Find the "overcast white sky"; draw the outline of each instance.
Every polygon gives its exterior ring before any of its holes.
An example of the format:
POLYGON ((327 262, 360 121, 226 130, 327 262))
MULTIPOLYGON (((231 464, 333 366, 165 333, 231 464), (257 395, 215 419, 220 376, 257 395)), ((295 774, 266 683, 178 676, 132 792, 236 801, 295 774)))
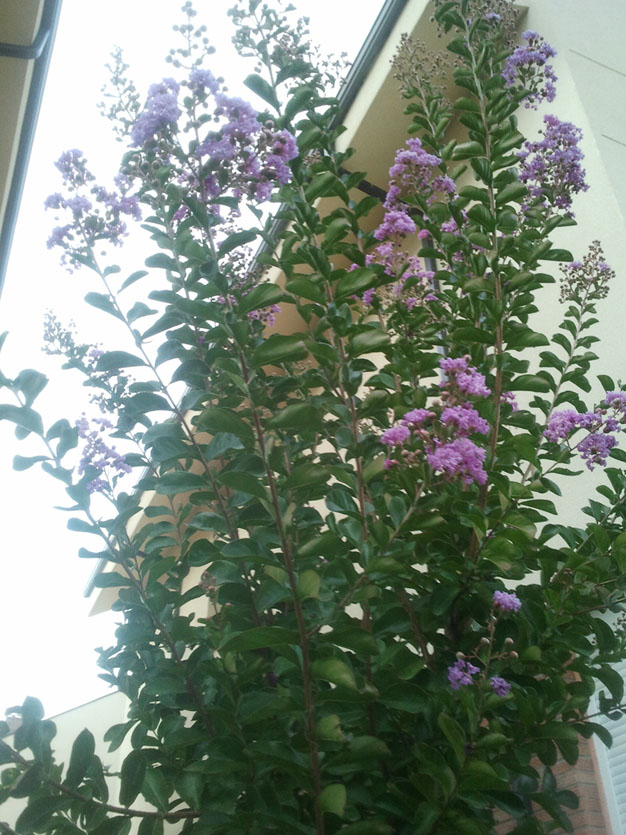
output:
MULTIPOLYGON (((42 370, 52 379, 37 404, 48 426, 60 417, 77 418, 88 403, 79 380, 60 370, 59 362, 41 353, 43 314, 51 307, 63 322, 74 318, 82 341, 107 343, 107 317, 97 320, 80 305, 83 295, 93 288, 88 274, 68 275, 45 246, 54 217, 43 211, 43 198, 60 188, 53 162, 67 148, 83 149, 100 182, 114 174, 122 148, 108 136, 108 127, 95 108, 106 76, 105 66, 114 43, 123 48, 140 92, 172 71, 163 60, 170 47, 182 0, 64 0, 61 16, 0 308, 0 331, 11 331, 0 360, 0 369, 10 377, 26 366, 42 370)), ((103 694, 108 688, 97 677, 94 647, 111 643, 115 617, 109 614, 88 618, 91 603, 82 594, 94 567, 93 562, 78 559, 78 548, 94 546, 91 536, 66 531, 67 515, 53 507, 67 504, 62 485, 35 469, 15 474, 11 465, 13 454, 36 454, 40 451, 26 442, 18 442, 6 421, 0 424, 0 455, 2 524, 0 590, 0 719, 6 707, 21 703, 26 695, 39 696, 50 716, 103 694)), ((310 16, 313 37, 326 52, 356 54, 382 5, 382 0, 291 0, 301 13, 310 16)), ((232 0, 196 0, 197 21, 207 23, 209 40, 217 47, 213 71, 224 76, 233 91, 252 68, 235 55, 230 43, 232 31, 226 12, 232 0)), ((138 252, 136 270, 150 252, 138 252)))

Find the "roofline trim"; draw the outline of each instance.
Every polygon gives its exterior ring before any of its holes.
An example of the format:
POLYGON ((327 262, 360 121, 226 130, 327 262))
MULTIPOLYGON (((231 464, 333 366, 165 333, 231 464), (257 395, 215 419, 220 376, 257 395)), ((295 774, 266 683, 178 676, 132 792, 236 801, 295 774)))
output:
MULTIPOLYGON (((8 57, 34 60, 35 64, 33 69, 15 163, 10 185, 8 198, 0 232, 0 294, 2 289, 10 255, 11 246, 16 225, 26 176, 52 51, 63 0, 45 0, 39 29, 33 45, 17 47, 22 53, 14 53, 8 57), (29 50, 39 54, 28 55, 29 50)), ((2 47, 13 46, 2 43, 2 47)))

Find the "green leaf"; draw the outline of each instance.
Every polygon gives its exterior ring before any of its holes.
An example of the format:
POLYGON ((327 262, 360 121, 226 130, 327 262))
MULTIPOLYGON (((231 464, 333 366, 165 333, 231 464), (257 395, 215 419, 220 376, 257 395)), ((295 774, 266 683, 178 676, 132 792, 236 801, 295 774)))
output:
POLYGON ((516 180, 498 191, 496 198, 496 205, 500 206, 509 202, 520 202, 520 200, 528 194, 528 189, 524 184, 517 180, 516 180))
POLYGON ((130 353, 123 351, 111 351, 105 353, 97 360, 96 369, 99 372, 104 372, 117 371, 123 368, 129 367, 146 366, 147 364, 144 360, 130 353))
POLYGON ((14 385, 23 393, 26 406, 31 406, 38 395, 47 385, 48 379, 45 375, 37 371, 30 369, 25 369, 18 374, 14 381, 14 385))
POLYGON ((148 271, 144 270, 140 270, 132 273, 122 284, 120 288, 120 291, 125 289, 129 286, 134 283, 138 280, 148 275, 148 271))
POLYGON ((201 797, 205 782, 205 778, 203 774, 198 772, 187 771, 178 775, 174 782, 174 789, 191 809, 199 809, 201 806, 201 797))
POLYGON ((138 795, 141 790, 145 777, 147 765, 144 752, 140 750, 133 750, 126 757, 121 765, 119 799, 121 805, 126 807, 131 805, 138 795))
POLYGON ((248 473, 233 471, 227 471, 219 474, 218 478, 219 482, 238 491, 243 492, 261 499, 267 499, 268 495, 265 486, 254 476, 248 473))
POLYGON ((101 573, 94 578, 94 586, 98 588, 112 588, 132 585, 130 581, 127 577, 124 577, 116 571, 101 573))
POLYGON ((32 835, 37 831, 41 832, 43 827, 52 817, 56 811, 70 804, 70 799, 58 797, 45 796, 31 799, 26 808, 20 814, 15 824, 15 829, 18 835, 32 835))
POLYGON ((232 234, 227 237, 219 247, 218 258, 222 258, 230 252, 238 247, 246 245, 256 239, 257 233, 252 230, 244 230, 232 234))
POLYGON ((320 795, 320 809, 324 812, 330 812, 342 818, 345 808, 347 796, 346 787, 342 784, 333 784, 325 786, 320 795))
POLYGON ((148 257, 144 262, 147 267, 157 269, 163 269, 175 272, 180 272, 177 262, 171 257, 164 253, 157 253, 148 257))
POLYGON ((19 427, 21 427, 29 432, 33 432, 39 435, 43 435, 43 425, 40 415, 34 410, 26 406, 16 406, 9 404, 2 404, 0 407, 0 420, 8 420, 14 423, 19 427))
POLYGON ((321 581, 319 574, 310 568, 300 573, 297 583, 297 594, 300 599, 315 598, 319 598, 319 593, 321 581))
POLYGON ((231 651, 235 652, 262 649, 273 646, 282 645, 298 645, 298 633, 294 630, 290 630, 282 627, 274 626, 272 627, 256 627, 227 637, 220 647, 220 651, 225 652, 231 651))
POLYGON ((465 751, 466 739, 463 729, 459 723, 453 718, 443 712, 438 715, 438 724, 453 749, 459 764, 462 766, 465 762, 467 756, 465 751))
POLYGON ((300 403, 293 403, 280 410, 266 422, 268 427, 276 429, 314 429, 320 422, 319 414, 311 407, 310 403, 302 402, 300 403))
POLYGON ((266 102, 276 109, 278 108, 278 102, 275 91, 271 85, 260 75, 255 73, 254 73, 247 76, 244 80, 244 84, 266 102))
POLYGON ((43 720, 45 714, 43 706, 41 702, 38 698, 28 696, 25 699, 21 707, 21 716, 24 724, 34 723, 43 720))
POLYGON ((388 334, 377 328, 369 328, 357 334, 348 342, 348 351, 351 355, 356 356, 366 353, 374 353, 379 352, 390 344, 390 338, 388 334))
POLYGON ((240 313, 247 313, 251 311, 262 309, 282 301, 286 298, 284 291, 279 286, 269 283, 258 285, 254 288, 242 298, 237 308, 240 313))
POLYGON ((548 392, 551 390, 548 381, 544 378, 536 375, 524 374, 514 378, 509 388, 514 391, 523 391, 548 392))
POLYGON ((394 828, 380 820, 362 820, 343 827, 339 830, 340 835, 392 835, 394 828))
POLYGON ((247 423, 233 410, 220 407, 209 407, 202 412, 197 421, 198 426, 217 437, 218 433, 226 433, 230 435, 234 435, 238 438, 245 444, 252 444, 254 440, 254 435, 251 426, 247 423))
POLYGON ((316 737, 320 739, 336 742, 345 742, 345 736, 341 729, 340 717, 336 714, 331 714, 321 718, 317 723, 316 728, 316 737))
POLYGON ((361 267, 346 273, 345 276, 338 280, 335 290, 335 295, 337 299, 342 299, 357 294, 359 294, 377 284, 379 280, 377 274, 371 269, 367 267, 361 267))
POLYGON ((16 454, 13 459, 13 469, 17 471, 23 471, 29 468, 35 464, 42 461, 49 460, 47 456, 41 456, 43 455, 28 457, 24 457, 16 454))
POLYGON ((76 738, 72 746, 71 754, 68 768, 64 782, 64 784, 71 788, 77 788, 83 780, 92 761, 95 753, 95 740, 93 734, 87 729, 83 729, 76 738))
POLYGON ((34 794, 40 788, 44 776, 42 766, 36 762, 28 768, 19 778, 10 791, 10 797, 22 799, 28 797, 34 794))
POLYGON ((255 366, 270 365, 274 365, 284 362, 294 362, 305 359, 308 355, 308 351, 302 339, 299 335, 288 335, 272 334, 269 338, 262 343, 253 353, 251 359, 251 364, 255 366))
POLYGON ((312 674, 316 677, 330 682, 336 685, 342 686, 354 690, 358 688, 352 671, 346 663, 336 658, 327 658, 314 661, 312 665, 312 674))
POLYGON ((90 292, 85 295, 85 300, 89 305, 108 313, 118 319, 123 319, 122 315, 115 306, 109 294, 103 294, 95 292, 90 292))
POLYGON ((335 188, 337 179, 335 174, 327 171, 314 175, 306 190, 306 198, 309 203, 313 202, 319 197, 328 196, 335 193, 335 188))

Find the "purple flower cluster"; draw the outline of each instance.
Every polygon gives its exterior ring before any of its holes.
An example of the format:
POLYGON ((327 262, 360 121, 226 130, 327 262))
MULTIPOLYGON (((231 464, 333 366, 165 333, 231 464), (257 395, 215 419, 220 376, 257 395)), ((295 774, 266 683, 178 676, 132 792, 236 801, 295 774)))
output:
POLYGON ((400 426, 391 427, 383 433, 380 440, 384 445, 391 446, 401 445, 411 437, 411 431, 404 425, 398 425, 400 426))
POLYGON ((463 658, 458 658, 454 665, 448 667, 448 680, 452 690, 458 690, 463 686, 472 685, 473 681, 472 676, 479 672, 479 668, 474 665, 470 662, 463 658))
MULTIPOLYGON (((92 422, 96 428, 91 427, 87 418, 83 416, 75 422, 80 436, 85 442, 77 473, 81 475, 89 468, 94 468, 101 476, 106 470, 113 471, 114 476, 118 476, 131 473, 132 469, 125 461, 124 456, 117 452, 114 446, 110 447, 103 441, 102 434, 105 430, 112 428, 112 424, 104 418, 95 418, 92 422)), ((87 488, 90 493, 99 492, 110 489, 111 485, 108 480, 98 477, 87 483, 87 488)))
POLYGON ((433 471, 442 473, 452 479, 460 478, 463 483, 468 485, 474 482, 481 484, 486 483, 487 475, 483 468, 486 453, 483 448, 479 447, 466 437, 460 437, 449 443, 442 443, 435 439, 435 449, 427 454, 427 460, 433 471))
POLYGON ((269 199, 276 185, 284 185, 291 180, 291 170, 288 163, 299 155, 295 137, 286 130, 275 131, 271 126, 263 126, 259 120, 257 111, 247 102, 240 98, 227 96, 224 92, 217 92, 214 97, 216 105, 214 113, 216 120, 222 123, 220 128, 209 133, 198 147, 196 153, 200 158, 208 157, 207 162, 215 172, 204 186, 208 197, 217 198, 220 193, 219 182, 227 182, 237 198, 246 195, 262 202, 269 199))
POLYGON ((389 187, 384 205, 386 213, 383 223, 373 232, 377 240, 397 239, 404 236, 414 234, 416 230, 415 224, 409 216, 407 202, 414 198, 426 207, 441 194, 456 195, 456 186, 452 179, 441 172, 442 160, 424 149, 419 138, 409 138, 406 143, 406 148, 399 149, 396 153, 394 163, 389 170, 389 187))
POLYGON ((48 248, 61 247, 64 251, 61 262, 75 267, 82 262, 75 257, 78 252, 92 246, 98 241, 107 241, 115 245, 121 245, 123 237, 127 234, 127 226, 121 217, 128 216, 138 220, 142 217, 137 197, 126 193, 128 183, 119 182, 120 191, 109 191, 98 185, 90 185, 95 179, 88 169, 85 159, 80 151, 74 149, 63 154, 55 164, 62 174, 66 194, 57 192, 47 197, 44 203, 46 209, 63 210, 71 215, 71 223, 55 227, 47 242, 48 248))
POLYGON ((522 603, 515 593, 496 590, 493 595, 493 604, 495 608, 498 608, 504 611, 517 612, 521 609, 522 603))
POLYGON ((423 197, 428 205, 440 192, 452 195, 456 193, 456 187, 452 179, 439 173, 442 160, 438 157, 425 151, 419 138, 409 138, 406 143, 406 148, 399 149, 396 153, 394 164, 389 170, 389 187, 385 203, 385 208, 390 211, 400 203, 403 197, 417 195, 423 197))
POLYGON ((452 406, 445 408, 441 415, 441 419, 442 423, 454 428, 459 436, 464 436, 477 432, 485 435, 489 433, 489 424, 484 418, 480 417, 477 411, 472 407, 470 403, 452 406))
MULTIPOLYGON (((477 433, 485 435, 489 433, 489 424, 465 398, 469 396, 485 397, 490 394, 483 375, 473 366, 469 366, 467 357, 440 359, 440 367, 448 376, 448 380, 440 385, 445 389, 446 404, 441 410, 438 421, 436 412, 423 408, 414 409, 404 415, 399 425, 394 426, 384 432, 380 439, 384 445, 400 447, 411 440, 420 442, 427 463, 434 472, 443 474, 446 479, 458 480, 467 485, 486 483, 487 475, 483 467, 486 451, 473 442, 468 436, 477 433), (427 429, 425 423, 432 423, 427 429)), ((407 464, 415 463, 419 453, 410 449, 402 449, 401 454, 407 464)), ((388 470, 400 461, 389 459, 385 465, 388 470)))
POLYGON ((416 231, 416 226, 414 222, 404 210, 397 209, 386 212, 382 225, 381 223, 374 233, 374 237, 381 242, 390 238, 396 239, 410 235, 413 235, 416 231))
POLYGON ((491 390, 487 387, 484 375, 478 371, 475 367, 469 366, 467 357, 459 358, 444 358, 440 360, 440 367, 444 373, 448 376, 449 380, 441 384, 442 388, 458 388, 458 391, 466 395, 481 397, 486 397, 491 394, 491 390))
POLYGON ((152 85, 149 89, 145 107, 135 122, 131 130, 130 137, 132 145, 136 147, 143 146, 165 128, 172 126, 176 123, 181 114, 177 99, 180 85, 172 78, 166 78, 160 83, 152 85))
POLYGON ((598 407, 595 411, 579 413, 572 409, 556 411, 551 414, 544 435, 552 444, 567 441, 576 430, 583 429, 588 433, 575 447, 590 470, 593 470, 595 465, 605 466, 610 452, 617 444, 617 439, 614 433, 620 432, 626 420, 626 392, 607 392, 604 401, 604 407, 598 407), (612 413, 607 413, 610 408, 612 413))
POLYGON ((587 190, 588 186, 585 180, 585 172, 581 165, 584 155, 578 144, 583 136, 581 130, 569 122, 561 122, 555 115, 545 115, 544 120, 543 139, 536 142, 526 141, 523 150, 518 152, 521 163, 520 170, 520 179, 529 189, 530 195, 545 206, 550 205, 564 211, 570 211, 574 195, 587 190))
POLYGON ((276 320, 276 316, 281 310, 280 305, 274 304, 261 309, 251 311, 247 314, 250 321, 260 321, 264 326, 269 327, 273 326, 276 320))
POLYGON ((510 692, 511 686, 509 682, 499 676, 494 676, 490 678, 490 685, 497 696, 504 697, 510 692))
MULTIPOLYGON (((432 283, 434 276, 434 272, 423 268, 418 257, 414 255, 408 255, 401 247, 398 242, 388 240, 378 245, 365 259, 365 265, 379 264, 383 266, 386 275, 398 279, 393 285, 391 294, 382 290, 380 296, 382 300, 399 301, 406 309, 411 310, 416 306, 436 298, 432 293, 432 283)), ((376 288, 369 288, 361 297, 362 303, 366 306, 370 306, 377 295, 376 288)), ((407 215, 402 215, 407 221, 414 223, 407 215)), ((354 263, 350 269, 357 269, 358 265, 354 263)), ((387 217, 394 214, 390 212, 387 217)))
POLYGON ((556 93, 555 84, 557 80, 553 67, 548 61, 558 53, 536 32, 528 30, 521 35, 527 43, 523 46, 519 46, 507 57, 502 75, 505 80, 507 88, 520 88, 525 93, 524 100, 526 107, 536 109, 539 103, 544 100, 550 102, 554 100, 556 93))

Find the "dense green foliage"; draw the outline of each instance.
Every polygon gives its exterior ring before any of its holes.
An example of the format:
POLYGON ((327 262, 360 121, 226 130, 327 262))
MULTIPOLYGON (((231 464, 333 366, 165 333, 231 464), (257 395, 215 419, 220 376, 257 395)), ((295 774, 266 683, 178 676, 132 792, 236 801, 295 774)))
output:
MULTIPOLYGON (((625 596, 624 453, 612 448, 604 482, 575 527, 561 524, 552 500, 566 476, 580 474, 579 459, 602 464, 602 450, 579 441, 610 431, 607 414, 621 415, 619 391, 592 413, 580 398, 590 391, 594 314, 609 272, 598 251, 563 270, 564 321, 551 339, 532 328, 539 294, 554 278, 543 262, 572 262, 573 256, 551 244, 551 232, 574 221, 554 182, 538 192, 520 178, 522 136, 515 116, 529 89, 504 83, 512 16, 507 4, 490 16, 478 1, 439 2, 435 16, 455 61, 454 80, 462 94, 450 102, 425 71, 425 57, 407 41, 398 66, 415 137, 431 161, 387 208, 418 228, 424 270, 415 267, 416 235, 380 230, 380 202, 358 190, 366 172, 349 173, 351 152, 336 152, 338 102, 325 94, 323 73, 313 66, 291 23, 253 0, 234 15, 239 47, 261 66, 246 82, 268 109, 258 119, 266 131, 289 131, 298 140, 289 175, 273 183, 274 217, 245 181, 236 160, 198 154, 207 125, 224 137, 206 115, 207 87, 189 87, 178 124, 167 119, 123 158, 128 194, 137 195, 154 248, 143 269, 126 278, 97 255, 119 217, 110 200, 98 218, 74 204, 74 237, 60 236, 67 259, 104 282, 85 300, 128 326, 131 350, 94 351, 58 327, 49 342, 87 377, 123 451, 76 466, 76 447, 93 431, 63 419, 47 428, 32 404, 47 380, 32 369, 0 380, 9 400, 0 412, 33 447, 32 458, 15 457, 16 469, 38 464, 63 483, 74 505, 70 528, 100 537, 100 550, 80 553, 115 565, 95 585, 119 587, 117 644, 100 656, 106 679, 130 698, 128 722, 107 732, 110 751, 131 742, 119 774, 106 774, 89 730, 81 731, 65 766, 52 757, 53 726, 34 699, 27 700, 12 746, 0 740, 1 797, 29 798, 15 831, 125 835, 136 818, 140 832, 345 834, 491 833, 496 809, 515 820, 515 833, 536 833, 569 826, 566 811, 577 798, 557 788, 551 769, 559 757, 575 764, 580 736, 609 735, 589 717, 596 688, 604 712, 621 705, 624 683, 610 665, 626 656, 623 634, 610 626, 625 596), (258 219, 234 228, 237 207, 247 201, 258 219), (569 430, 559 434, 553 421, 563 403, 571 410, 569 430), (438 458, 456 443, 472 460, 438 458), (466 134, 461 142, 448 139, 451 123, 466 134), (250 266, 246 246, 264 242, 250 266), (442 356, 458 364, 441 376, 442 356), (278 329, 267 326, 279 304, 278 329), (126 303, 139 286, 145 299, 126 303)), ((143 114, 118 64, 118 131, 127 138, 143 114)), ((189 73, 206 51, 188 10, 185 48, 174 56, 174 69, 189 73)), ((254 133, 255 153, 266 153, 265 138, 254 133)), ((97 447, 105 425, 90 438, 97 447)), ((239 155, 249 164, 250 143, 239 155)))

